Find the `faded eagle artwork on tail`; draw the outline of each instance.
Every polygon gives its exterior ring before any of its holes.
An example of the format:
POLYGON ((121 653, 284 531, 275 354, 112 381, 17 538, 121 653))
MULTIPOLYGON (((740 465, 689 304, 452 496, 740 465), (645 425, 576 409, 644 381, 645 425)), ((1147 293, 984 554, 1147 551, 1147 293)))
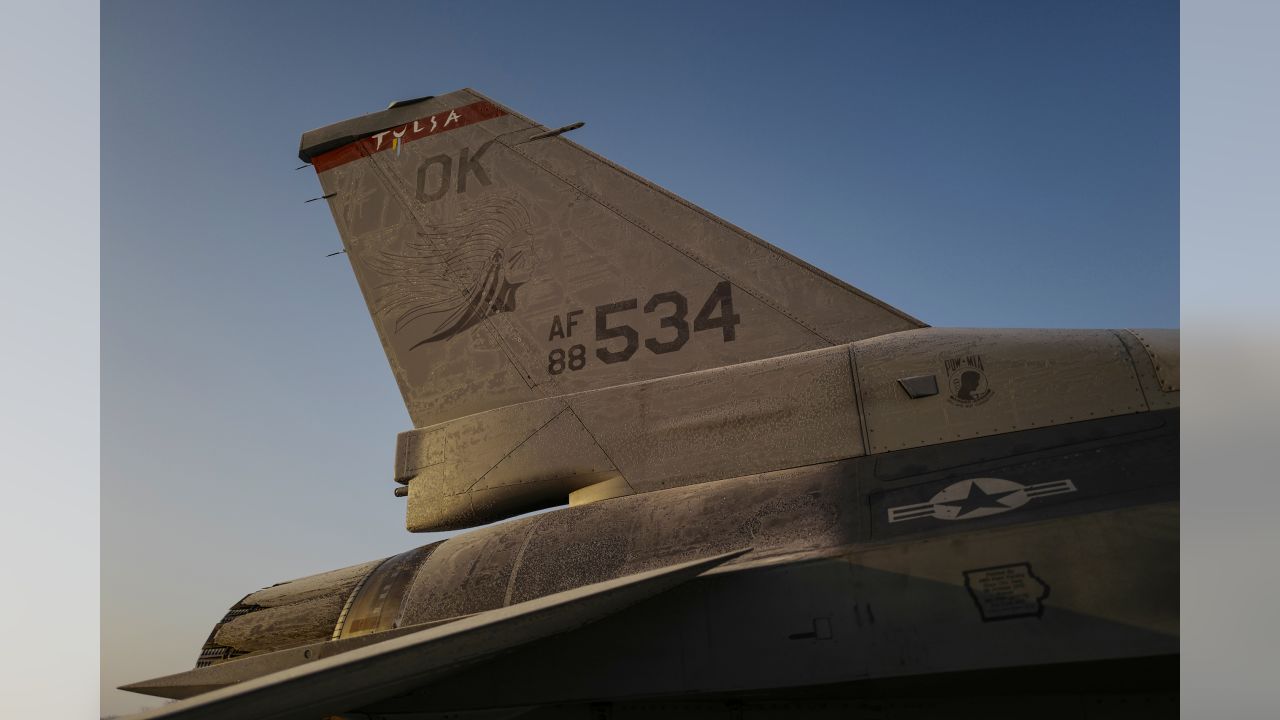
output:
POLYGON ((454 222, 423 228, 403 248, 382 250, 363 261, 382 280, 375 288, 379 296, 379 313, 396 334, 423 318, 431 318, 429 334, 412 345, 410 349, 449 338, 472 327, 494 314, 516 310, 516 292, 529 278, 533 265, 528 214, 516 199, 498 196, 462 211, 454 222))

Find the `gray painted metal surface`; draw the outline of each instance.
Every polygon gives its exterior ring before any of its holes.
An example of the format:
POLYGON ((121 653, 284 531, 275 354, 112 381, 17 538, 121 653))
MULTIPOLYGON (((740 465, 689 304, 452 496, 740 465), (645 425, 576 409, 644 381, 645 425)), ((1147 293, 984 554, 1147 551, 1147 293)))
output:
POLYGON ((471 90, 406 103, 304 134, 299 155, 314 165, 415 427, 399 436, 393 470, 411 531, 482 527, 378 561, 284 583, 243 597, 213 629, 196 669, 128 686, 135 691, 187 700, 156 717, 313 717, 352 710, 369 717, 785 716, 879 711, 884 717, 931 717, 938 713, 1104 717, 1120 697, 1167 715, 1175 689, 1178 642, 1178 331, 932 329, 581 148, 564 137, 471 90), (603 602, 603 589, 649 600, 627 608, 603 602), (982 691, 946 679, 969 678, 997 686, 982 691), (515 520, 514 515, 568 503, 568 508, 515 520), (921 704, 922 691, 950 700, 921 704))
POLYGON ((550 595, 522 605, 489 612, 357 649, 344 656, 319 660, 200 695, 142 714, 139 718, 196 720, 200 718, 252 717, 282 720, 311 718, 342 711, 407 690, 489 656, 538 639, 574 629, 680 584, 740 553, 739 551, 550 595))
POLYGON ((313 162, 415 424, 421 427, 483 410, 569 393, 802 351, 920 326, 919 322, 604 160, 561 136, 532 140, 546 128, 468 89, 304 134, 301 156, 313 162), (735 321, 721 326, 728 303, 711 303, 701 332, 694 327, 698 312, 725 282, 735 321), (373 133, 368 139, 316 154, 354 132, 373 133), (569 356, 579 344, 584 347, 580 368, 569 356), (636 334, 607 335, 628 323, 636 334), (562 369, 552 355, 565 355, 562 369))

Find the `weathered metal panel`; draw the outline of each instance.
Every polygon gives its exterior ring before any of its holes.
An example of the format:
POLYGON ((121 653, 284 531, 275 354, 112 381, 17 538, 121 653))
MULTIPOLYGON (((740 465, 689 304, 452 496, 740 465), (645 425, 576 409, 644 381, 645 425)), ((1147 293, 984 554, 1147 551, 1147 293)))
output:
POLYGON ((405 523, 410 530, 444 530, 477 525, 563 502, 572 491, 594 483, 615 469, 588 432, 559 399, 549 399, 516 405, 401 434, 398 454, 401 459, 397 476, 410 484, 405 523))
MULTIPOLYGON (((1178 589, 1176 504, 1164 503, 978 531, 957 536, 856 549, 836 556, 770 566, 730 566, 616 617, 459 674, 412 697, 388 700, 369 709, 381 713, 529 705, 591 699, 734 693, 769 693, 880 678, 912 678, 908 693, 931 675, 1000 668, 1000 673, 975 693, 1025 696, 1016 669, 1037 666, 1054 675, 1076 663, 1177 654, 1178 589)), ((1081 691, 1064 678, 1063 693, 1081 691)), ((986 718, 989 706, 972 716, 986 718)), ((844 688, 856 697, 858 686, 844 688)))
POLYGON ((249 610, 223 622, 210 639, 210 643, 234 649, 235 654, 258 652, 289 647, 313 641, 329 639, 350 593, 382 561, 378 560, 277 584, 249 595, 236 605, 249 610))
POLYGON ((853 345, 871 454, 924 445, 1144 411, 1148 409, 1132 361, 1114 332, 1101 330, 942 329, 930 328, 864 340, 853 345), (900 387, 899 378, 936 373, 943 391, 936 396, 913 399, 900 387))
MULTIPOLYGON (((855 666, 875 676, 996 666, 1000 662, 1065 661, 1090 655, 1119 656, 1176 644, 1176 593, 1164 592, 1172 574, 1176 581, 1177 410, 1125 416, 1023 431, 1006 439, 1016 453, 994 456, 983 438, 638 494, 480 528, 404 555, 409 562, 399 580, 351 591, 378 562, 277 585, 245 598, 289 609, 311 601, 369 596, 365 615, 385 627, 383 612, 397 612, 393 628, 439 621, 535 599, 555 592, 742 547, 753 550, 730 567, 777 568, 777 575, 757 575, 717 601, 712 619, 656 616, 680 630, 655 653, 685 657, 686 669, 672 681, 717 682, 728 688, 756 669, 776 679, 798 669, 807 682, 856 678, 855 666), (1000 626, 1012 622, 1039 622, 1040 612, 1054 621, 1053 648, 987 650, 984 642, 1008 643, 1000 626), (923 501, 951 508, 889 523, 890 512, 923 501), (745 671, 731 656, 760 651, 792 668, 784 670, 754 655, 745 671), (841 558, 833 575, 807 579, 815 563, 841 558), (1053 587, 1051 596, 1034 594, 1036 577, 1053 587), (702 631, 719 626, 711 643, 687 634, 702 631), (929 643, 913 640, 913 626, 931 634, 929 643), (1031 567, 993 574, 988 570, 1022 563, 1031 567), (1013 492, 990 484, 991 478, 1021 487, 1013 492), (974 483, 990 492, 973 496, 974 483), (807 650, 803 643, 832 644, 807 650)), ((334 625, 308 628, 265 609, 231 636, 237 653, 260 654, 329 637, 334 625)), ((585 672, 573 680, 611 689, 619 674, 585 672)), ((505 675, 511 702, 543 697, 505 675)), ((628 675, 657 692, 653 672, 628 675)), ((648 642, 610 630, 614 642, 648 642)), ((687 612, 688 598, 675 600, 673 613, 687 612)), ((197 687, 205 676, 198 672, 183 681, 197 687)), ((595 646, 572 640, 578 654, 595 646)))
POLYGON ((387 697, 405 694, 423 683, 455 673, 459 668, 547 637, 567 633, 650 597, 659 595, 739 555, 740 551, 586 587, 580 587, 514 608, 505 608, 393 638, 386 642, 355 648, 344 654, 280 670, 276 675, 251 679, 139 714, 137 720, 167 718, 189 720, 220 720, 224 718, 274 718, 278 720, 304 720, 352 710, 387 697))
POLYGON ((1143 331, 1158 333, 1157 337, 1162 340, 1170 337, 1165 333, 1172 333, 1171 347, 1162 347, 1163 352, 1153 356, 1140 337, 1131 330, 1116 330, 1116 334, 1128 351, 1144 394, 1148 407, 1153 411, 1179 407, 1180 394, 1177 388, 1178 340, 1178 331, 1143 331), (1156 357, 1160 357, 1166 374, 1166 383, 1157 373, 1156 357), (1167 384, 1170 374, 1167 369, 1172 365, 1173 369, 1172 377, 1173 383, 1167 384))
POLYGON ((1160 384, 1160 388, 1166 393, 1177 393, 1180 389, 1180 332, 1176 329, 1131 329, 1126 331, 1136 337, 1146 351, 1154 367, 1154 371, 1160 384))
POLYGON ((841 347, 748 363, 502 408, 402 434, 399 445, 397 477, 410 483, 406 526, 420 532, 475 525, 566 502, 572 491, 618 476, 634 493, 842 459, 864 454, 853 380, 846 350, 841 347))
POLYGON ((845 349, 831 348, 583 394, 568 400, 636 492, 849 458, 863 454, 855 390, 845 349))
POLYGON ((311 157, 351 262, 415 425, 421 427, 506 405, 824 347, 862 337, 919 326, 919 322, 556 137, 530 140, 543 127, 467 89, 307 135, 319 150, 361 131, 371 136, 311 157))
POLYGON ((401 612, 401 602, 424 561, 440 545, 437 543, 416 548, 386 559, 370 572, 350 594, 333 630, 332 639, 336 640, 389 631, 396 628, 401 612))
POLYGON ((400 624, 405 625, 466 615, 505 605, 511 576, 520 557, 528 535, 543 516, 534 516, 471 531, 451 538, 441 545, 424 563, 403 602, 400 624))
POLYGON ((871 297, 630 172, 565 138, 555 142, 534 142, 512 145, 514 150, 610 210, 649 237, 668 245, 722 277, 732 277, 736 285, 825 340, 825 344, 840 344, 867 337, 922 326, 921 322, 871 297), (851 301, 854 294, 865 302, 851 301))

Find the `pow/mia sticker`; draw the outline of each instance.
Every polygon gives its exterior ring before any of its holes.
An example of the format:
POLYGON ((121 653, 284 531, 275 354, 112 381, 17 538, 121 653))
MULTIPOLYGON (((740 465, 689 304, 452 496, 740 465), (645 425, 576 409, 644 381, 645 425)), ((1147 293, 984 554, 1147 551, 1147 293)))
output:
POLYGON ((949 380, 950 392, 949 402, 957 406, 966 407, 977 406, 989 400, 993 392, 988 383, 981 356, 975 354, 945 360, 946 374, 949 380))
POLYGON ((1000 478, 975 478, 957 482, 945 487, 926 502, 887 508, 888 522, 893 523, 926 518, 941 520, 968 520, 1006 512, 1019 508, 1036 498, 1052 495, 1075 492, 1077 488, 1071 480, 1067 479, 1027 485, 1000 478))

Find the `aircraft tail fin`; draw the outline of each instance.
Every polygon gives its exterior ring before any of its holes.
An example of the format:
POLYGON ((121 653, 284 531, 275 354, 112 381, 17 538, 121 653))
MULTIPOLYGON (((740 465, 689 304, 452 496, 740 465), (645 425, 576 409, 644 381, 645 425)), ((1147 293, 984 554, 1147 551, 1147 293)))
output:
POLYGON ((813 349, 917 327, 922 323, 565 139, 566 128, 549 129, 468 89, 417 100, 303 134, 300 157, 314 166, 413 421, 419 427, 510 404, 813 349))

